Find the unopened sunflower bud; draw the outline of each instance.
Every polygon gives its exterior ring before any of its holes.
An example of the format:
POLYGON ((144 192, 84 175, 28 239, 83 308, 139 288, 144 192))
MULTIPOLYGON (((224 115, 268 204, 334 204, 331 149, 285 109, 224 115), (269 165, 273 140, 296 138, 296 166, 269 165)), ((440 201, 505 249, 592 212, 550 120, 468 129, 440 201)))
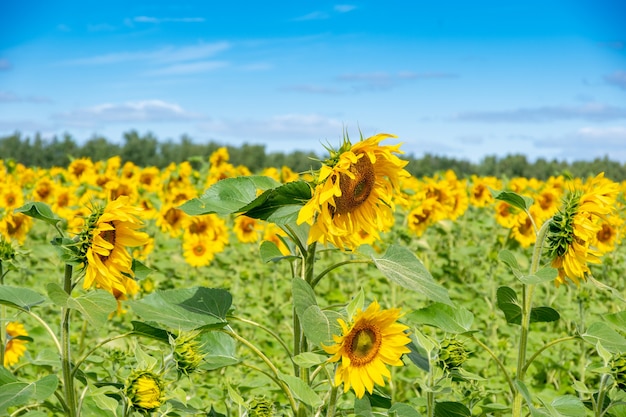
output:
POLYGON ((441 343, 438 360, 438 362, 441 368, 448 371, 460 367, 468 358, 468 354, 462 342, 455 339, 444 339, 441 343))
POLYGON ((15 258, 16 254, 15 248, 14 248, 9 240, 5 240, 4 236, 0 234, 0 264, 4 261, 11 261, 15 258))
POLYGON ((179 372, 188 375, 196 370, 201 363, 204 357, 201 345, 197 338, 198 336, 198 332, 187 332, 180 335, 172 341, 173 351, 173 357, 179 372))
POLYGON ((248 417, 272 417, 274 413, 274 408, 272 402, 264 398, 256 398, 249 402, 248 409, 248 417))
POLYGON ((126 381, 125 392, 129 406, 140 412, 145 413, 150 412, 160 407, 164 401, 164 382, 160 376, 148 370, 134 371, 126 381))
POLYGON ((613 357, 610 362, 611 369, 611 373, 615 381, 615 385, 621 390, 626 391, 626 353, 622 353, 613 357))

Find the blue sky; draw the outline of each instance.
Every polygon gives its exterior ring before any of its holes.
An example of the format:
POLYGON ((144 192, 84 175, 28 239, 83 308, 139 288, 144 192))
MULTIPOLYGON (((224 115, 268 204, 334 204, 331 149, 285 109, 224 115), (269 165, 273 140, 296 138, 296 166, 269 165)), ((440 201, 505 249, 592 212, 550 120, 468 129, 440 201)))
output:
POLYGON ((312 150, 323 155, 323 144, 339 144, 344 130, 354 139, 382 132, 397 134, 403 150, 419 158, 426 153, 476 161, 487 155, 525 154, 530 159, 586 160, 606 156, 626 163, 626 2, 622 0, 428 1, 228 1, 14 1, 0 4, 0 135, 40 133, 45 139, 68 133, 80 143, 98 134, 121 144, 123 133, 135 129, 142 134, 150 132, 161 140, 178 140, 184 133, 197 142, 266 144, 266 151, 312 150))

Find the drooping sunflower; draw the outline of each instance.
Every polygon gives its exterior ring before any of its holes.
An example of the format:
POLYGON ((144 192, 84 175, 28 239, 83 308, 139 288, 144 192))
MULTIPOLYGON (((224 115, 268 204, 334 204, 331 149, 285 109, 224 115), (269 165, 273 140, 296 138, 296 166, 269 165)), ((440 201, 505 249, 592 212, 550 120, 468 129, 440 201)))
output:
POLYGON ((399 149, 400 145, 379 145, 382 140, 395 136, 388 134, 378 134, 352 145, 347 137, 338 151, 331 150, 329 159, 324 162, 319 172, 312 198, 300 209, 297 224, 307 223, 311 225, 309 242, 331 243, 341 249, 354 249, 360 242, 358 235, 362 230, 378 239, 380 232, 388 230, 394 222, 393 215, 394 204, 393 199, 393 190, 398 187, 400 178, 411 176, 404 168, 408 162, 400 159, 397 155, 402 153, 399 149))
POLYGON ((401 355, 411 352, 406 345, 411 342, 407 334, 408 327, 397 322, 401 314, 399 309, 393 309, 381 310, 379 303, 374 300, 365 311, 358 310, 352 322, 348 325, 343 319, 338 319, 343 334, 332 336, 336 344, 329 346, 322 346, 325 351, 333 356, 328 360, 334 362, 340 361, 335 376, 334 385, 339 386, 342 382, 346 393, 351 387, 358 398, 362 398, 366 390, 371 394, 375 384, 385 386, 384 378, 390 379, 391 375, 387 365, 402 366, 401 355))
POLYGON ((28 336, 28 334, 24 327, 21 323, 13 322, 8 322, 6 328, 7 342, 5 346, 4 359, 4 366, 11 366, 17 363, 26 351, 26 346, 27 340, 18 338, 21 336, 28 336))
POLYGON ((86 263, 84 285, 85 289, 95 286, 110 292, 118 299, 123 299, 125 295, 131 295, 137 292, 138 288, 133 279, 132 258, 127 248, 138 247, 148 244, 150 239, 147 234, 138 230, 142 225, 139 215, 142 209, 128 204, 128 197, 124 196, 110 202, 103 208, 96 208, 86 223, 85 229, 81 236, 85 254, 86 263))
POLYGON ((155 373, 150 370, 136 370, 128 378, 125 385, 124 392, 129 406, 141 413, 147 414, 159 408, 165 402, 165 384, 161 375, 155 373))
POLYGON ((563 206, 550 223, 547 239, 548 245, 548 255, 552 261, 552 266, 558 270, 558 275, 555 282, 557 286, 566 283, 568 279, 577 285, 590 273, 589 264, 598 264, 603 253, 598 244, 598 234, 602 229, 602 222, 606 221, 611 218, 615 211, 617 195, 619 191, 619 184, 604 178, 603 172, 586 183, 584 187, 575 189, 566 196, 563 206))

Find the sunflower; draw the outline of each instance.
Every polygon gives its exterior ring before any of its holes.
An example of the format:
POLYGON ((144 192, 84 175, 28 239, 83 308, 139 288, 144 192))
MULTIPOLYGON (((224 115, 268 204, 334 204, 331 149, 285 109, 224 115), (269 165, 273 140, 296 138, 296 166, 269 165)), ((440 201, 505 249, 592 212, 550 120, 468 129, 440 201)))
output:
POLYGON ((362 230, 378 239, 379 232, 388 230, 394 222, 393 215, 394 204, 393 199, 393 189, 398 187, 401 178, 411 176, 404 168, 408 162, 400 159, 395 155, 402 153, 399 149, 400 145, 384 146, 378 145, 383 139, 396 136, 385 134, 379 134, 352 145, 347 137, 338 152, 331 150, 330 158, 326 160, 320 169, 312 197, 300 210, 297 221, 298 224, 307 223, 311 225, 309 242, 331 243, 341 249, 354 249, 360 242, 358 235, 362 230))
POLYGON ((234 226, 233 228, 239 242, 246 243, 253 243, 259 241, 259 233, 262 229, 262 225, 260 222, 253 218, 248 217, 244 215, 239 215, 234 220, 234 226))
POLYGON ((141 413, 147 414, 159 408, 165 402, 165 384, 161 375, 155 373, 149 370, 138 370, 131 373, 126 382, 124 390, 129 406, 141 413))
POLYGON ((28 336, 28 334, 24 327, 21 323, 13 322, 9 322, 6 326, 7 343, 6 343, 4 355, 4 366, 11 366, 17 363, 19 359, 23 356, 26 350, 26 346, 27 340, 18 338, 21 336, 28 336))
POLYGON ((336 371, 334 383, 338 387, 343 381, 345 393, 352 387, 357 397, 362 398, 366 390, 371 394, 373 390, 374 384, 385 386, 384 377, 388 379, 392 376, 386 365, 402 366, 401 355, 410 351, 406 345, 411 342, 406 332, 409 327, 396 322, 401 315, 399 309, 381 310, 378 302, 373 301, 365 311, 358 310, 350 326, 343 319, 338 319, 343 335, 333 335, 335 344, 330 346, 322 346, 325 351, 333 356, 328 361, 335 362, 340 361, 336 371))
POLYGON ((84 231, 81 236, 85 250, 86 270, 84 284, 85 290, 95 285, 115 295, 117 299, 123 299, 126 294, 132 295, 137 292, 138 286, 132 278, 134 274, 132 270, 132 258, 126 247, 138 247, 148 244, 150 239, 146 233, 138 231, 142 224, 138 217, 141 209, 128 205, 128 197, 123 196, 110 202, 103 208, 96 208, 88 220, 84 231))
POLYGON ((602 173, 589 181, 582 189, 575 189, 566 196, 562 209, 553 218, 550 224, 547 238, 548 244, 548 255, 552 261, 552 266, 558 270, 558 275, 555 282, 557 286, 566 283, 568 279, 577 285, 590 273, 589 264, 599 264, 603 252, 598 246, 598 233, 602 231, 602 222, 611 218, 615 211, 616 198, 619 191, 619 185, 605 178, 602 173))
POLYGON ((186 234, 183 239, 183 255, 186 262, 191 266, 198 267, 209 265, 214 258, 214 252, 208 239, 204 238, 202 235, 194 234, 186 234))

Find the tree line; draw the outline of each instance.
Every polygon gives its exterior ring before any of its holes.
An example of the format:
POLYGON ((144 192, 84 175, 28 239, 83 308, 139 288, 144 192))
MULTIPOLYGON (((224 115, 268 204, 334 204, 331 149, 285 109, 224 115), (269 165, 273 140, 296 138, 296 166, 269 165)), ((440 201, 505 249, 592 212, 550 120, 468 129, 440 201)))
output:
MULTIPOLYGON (((183 135, 179 141, 160 141, 151 133, 142 135, 133 130, 123 134, 122 144, 114 143, 101 136, 95 136, 80 144, 69 134, 44 140, 39 133, 32 137, 24 137, 18 132, 0 138, 0 160, 13 160, 26 166, 48 168, 55 166, 66 167, 72 159, 86 157, 96 161, 119 155, 124 162, 130 161, 139 166, 154 166, 163 168, 172 163, 191 162, 197 169, 216 150, 224 145, 228 148, 231 164, 247 166, 252 172, 259 172, 265 168, 286 166, 299 173, 319 168, 319 160, 326 156, 309 152, 298 151, 288 152, 266 152, 264 145, 250 144, 231 146, 212 141, 207 143, 195 143, 189 136, 183 135)), ((524 155, 514 154, 503 157, 487 156, 478 163, 429 154, 418 157, 406 153, 402 158, 409 161, 406 169, 416 177, 429 176, 451 169, 461 178, 477 175, 482 176, 515 177, 520 176, 545 180, 551 176, 563 174, 575 177, 586 177, 603 171, 607 177, 617 181, 626 180, 626 165, 610 160, 607 156, 589 161, 578 161, 571 163, 554 159, 550 160, 540 158, 531 162, 524 155)))

